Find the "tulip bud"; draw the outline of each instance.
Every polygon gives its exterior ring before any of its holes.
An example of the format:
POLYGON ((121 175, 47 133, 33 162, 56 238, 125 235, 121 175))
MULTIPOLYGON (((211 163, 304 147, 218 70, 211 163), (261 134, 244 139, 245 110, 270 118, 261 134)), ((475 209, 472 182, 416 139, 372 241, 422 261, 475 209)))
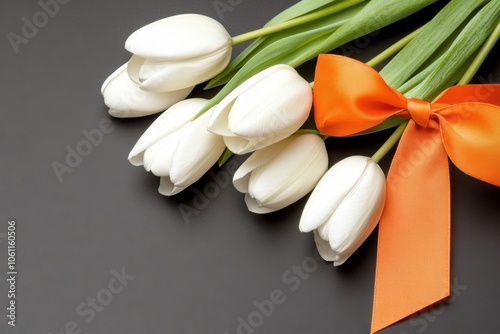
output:
POLYGON ((159 93, 153 92, 148 92, 141 90, 137 84, 130 79, 127 73, 127 64, 124 64, 106 79, 101 88, 101 92, 104 97, 104 102, 109 108, 109 114, 115 117, 122 118, 146 116, 163 111, 169 107, 187 97, 191 92, 194 87, 190 87, 175 91, 159 93))
POLYGON ((191 120, 207 102, 207 100, 194 98, 181 101, 167 110, 157 118, 141 137, 130 153, 129 160, 133 165, 143 165, 146 170, 161 178, 159 192, 164 195, 169 196, 179 193, 202 177, 215 163, 223 152, 225 147, 222 137, 212 134, 205 129, 213 108, 209 110, 204 114, 193 121, 191 120))
POLYGON ((366 239, 377 225, 383 210, 385 199, 385 175, 376 162, 367 157, 357 156, 351 156, 339 162, 330 168, 317 185, 307 202, 300 220, 299 229, 303 232, 308 232, 314 230, 314 238, 320 255, 327 261, 333 261, 335 266, 342 265, 366 239))
POLYGON ((328 168, 328 157, 324 142, 319 136, 312 134, 294 135, 279 142, 256 151, 241 165, 234 175, 233 182, 236 189, 245 194, 245 201, 249 210, 255 213, 266 213, 279 210, 299 200, 313 189, 328 168))
POLYGON ((125 49, 134 54, 129 63, 128 74, 143 90, 159 92, 178 90, 197 85, 210 79, 219 73, 226 67, 230 60, 232 49, 232 40, 230 35, 220 23, 209 17, 196 14, 184 14, 170 17, 156 21, 141 28, 130 35, 125 44, 125 49))
POLYGON ((303 124, 309 115, 312 105, 312 90, 308 82, 303 79, 291 66, 279 64, 271 67, 257 74, 246 81, 231 92, 218 104, 210 120, 208 130, 223 136, 226 145, 234 154, 245 154, 272 144, 284 139, 296 132, 303 124))

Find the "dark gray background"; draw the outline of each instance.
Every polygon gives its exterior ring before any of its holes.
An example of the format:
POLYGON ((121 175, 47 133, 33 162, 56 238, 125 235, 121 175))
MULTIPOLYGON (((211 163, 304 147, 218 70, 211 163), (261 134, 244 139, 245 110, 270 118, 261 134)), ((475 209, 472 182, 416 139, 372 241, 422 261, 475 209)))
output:
MULTIPOLYGON (((143 25, 170 15, 189 12, 201 13, 220 20, 233 36, 256 28, 295 1, 222 1, 233 9, 219 16, 212 1, 190 0, 101 0, 71 1, 60 5, 58 12, 15 54, 7 36, 10 31, 20 35, 24 16, 30 20, 42 7, 35 1, 4 0, 0 3, 1 67, 0 98, 2 119, 0 125, 1 160, 0 277, 6 277, 6 234, 8 219, 17 220, 18 242, 17 327, 6 326, 7 287, 5 278, 0 281, 0 333, 42 334, 67 332, 96 333, 238 333, 239 318, 248 319, 257 309, 254 303, 269 299, 274 289, 282 292, 281 302, 251 333, 368 333, 371 313, 377 232, 373 234, 346 264, 338 268, 317 259, 312 234, 301 234, 297 227, 304 200, 276 214, 260 216, 247 212, 242 196, 230 185, 223 185, 188 224, 179 211, 179 204, 193 206, 199 192, 214 180, 207 176, 179 196, 164 198, 157 191, 159 179, 128 163, 127 154, 155 116, 140 119, 122 120, 109 118, 99 90, 103 80, 130 56, 122 47, 128 35, 143 25), (65 173, 60 183, 52 167, 54 161, 64 163, 68 146, 74 149, 85 138, 82 131, 96 129, 103 119, 109 119, 114 126, 71 173, 65 173), (78 306, 89 298, 109 296, 108 284, 113 278, 113 270, 134 276, 92 319, 77 312, 78 306), (292 272, 293 268, 306 264, 307 275, 292 272)), ((500 222, 499 189, 466 176, 451 166, 452 211, 452 299, 389 328, 380 333, 498 333, 500 329, 500 222)), ((335 51, 365 61, 429 18, 441 5, 437 4, 407 21, 390 26, 369 39, 351 43, 351 47, 335 51)), ((352 154, 371 155, 390 133, 385 132, 368 138, 329 139, 330 164, 352 154)), ((497 46, 482 68, 475 81, 500 82, 500 69, 497 46)), ((306 78, 312 79, 314 61, 298 69, 306 78)), ((220 177, 231 171, 227 167, 211 170, 220 177)), ((196 90, 192 96, 211 96, 215 93, 196 90)), ((391 160, 388 156, 381 164, 386 171, 391 160)), ((240 164, 243 158, 235 158, 233 164, 240 164)))

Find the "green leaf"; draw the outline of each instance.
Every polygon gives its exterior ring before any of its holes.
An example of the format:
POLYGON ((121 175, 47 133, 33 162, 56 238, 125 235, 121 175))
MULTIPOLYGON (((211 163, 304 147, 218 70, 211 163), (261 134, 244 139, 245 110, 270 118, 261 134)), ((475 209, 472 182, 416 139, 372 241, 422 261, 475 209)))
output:
MULTIPOLYGON (((258 38, 232 61, 226 68, 226 69, 210 80, 207 84, 204 89, 210 89, 227 83, 235 74, 238 70, 244 66, 246 62, 258 53, 272 44, 281 39, 310 30, 312 30, 327 25, 337 24, 332 26, 332 31, 340 26, 348 19, 354 16, 364 5, 358 4, 321 18, 315 20, 311 22, 258 38)), ((324 9, 326 4, 332 3, 334 1, 308 1, 301 1, 295 6, 302 5, 295 9, 293 5, 289 14, 287 9, 277 16, 281 19, 274 21, 276 18, 269 22, 273 24, 284 22, 283 18, 292 19, 308 14, 317 12, 324 9)), ((347 1, 336 1, 335 5, 344 3, 347 4, 347 1)), ((265 25, 269 27, 269 23, 265 25)))
POLYGON ((218 166, 220 167, 226 163, 233 155, 233 151, 232 153, 228 148, 226 148, 221 156, 218 161, 218 166))
POLYGON ((290 20, 299 17, 335 2, 342 2, 342 0, 303 0, 286 9, 277 15, 272 19, 263 26, 266 27, 290 20))
POLYGON ((328 26, 284 38, 270 45, 258 53, 247 62, 215 97, 211 99, 205 107, 199 112, 198 116, 221 101, 231 91, 253 75, 268 67, 281 63, 296 67, 322 53, 328 52, 343 44, 374 31, 412 14, 437 0, 371 0, 353 17, 334 32, 328 36, 328 26))
MULTIPOLYGON (((411 90, 417 86, 437 68, 438 64, 442 61, 443 55, 440 56, 440 57, 424 68, 419 72, 415 74, 397 89, 400 92, 408 97, 412 96, 411 90)), ((415 59, 415 61, 419 61, 419 59, 415 59)), ((446 50, 448 49, 443 49, 446 50)))
POLYGON ((491 51, 494 47, 497 42, 500 38, 500 19, 496 25, 496 26, 488 38, 478 51, 477 53, 471 61, 471 64, 468 66, 466 71, 457 83, 458 84, 465 84, 469 83, 491 51))
POLYGON ((464 68, 464 65, 482 45, 489 36, 498 23, 500 16, 500 0, 492 0, 479 11, 470 21, 458 36, 452 45, 445 53, 438 64, 434 69, 415 89, 411 91, 411 94, 416 97, 429 100, 437 96, 456 75, 459 70, 464 68))
MULTIPOLYGON (((406 63, 416 62, 423 63, 417 71, 405 82, 400 86, 395 88, 408 97, 412 94, 407 94, 410 90, 414 88, 426 78, 438 65, 444 54, 451 46, 455 40, 468 23, 473 16, 471 14, 470 17, 461 24, 436 50, 435 52, 426 59, 410 58, 406 60, 406 63)), ((435 34, 433 34, 428 35, 427 41, 431 44, 435 34)), ((444 27, 441 29, 446 29, 447 22, 443 21, 444 27)), ((435 28, 440 31, 441 27, 438 26, 435 28)), ((420 47, 425 48, 425 45, 420 47)), ((403 63, 401 66, 405 66, 403 63)))
MULTIPOLYGON (((408 98, 417 97, 417 90, 419 89, 419 85, 435 71, 439 66, 442 61, 444 56, 443 55, 438 59, 433 62, 433 63, 417 74, 400 87, 398 90, 402 93, 408 98)), ((470 57, 465 63, 458 67, 457 67, 452 76, 442 82, 440 86, 442 90, 453 85, 457 83, 464 74, 472 61, 472 57, 470 57)))
POLYGON ((406 17, 437 1, 438 0, 371 0, 361 11, 335 32, 316 50, 311 50, 309 54, 303 56, 305 60, 309 60, 316 54, 328 52, 341 45, 379 29, 406 17))
POLYGON ((387 83, 393 87, 399 87, 409 79, 419 68, 470 15, 477 8, 486 2, 485 0, 471 0, 467 1, 459 0, 454 0, 444 7, 425 27, 421 34, 417 36, 400 52, 379 72, 387 83))

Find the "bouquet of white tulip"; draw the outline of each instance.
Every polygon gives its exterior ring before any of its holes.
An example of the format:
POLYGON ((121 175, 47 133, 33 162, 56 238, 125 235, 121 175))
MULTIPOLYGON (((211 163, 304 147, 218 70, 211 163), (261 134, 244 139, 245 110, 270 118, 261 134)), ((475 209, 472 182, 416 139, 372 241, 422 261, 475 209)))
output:
MULTIPOLYGON (((310 85, 293 69, 302 63, 355 38, 405 17, 436 0, 421 0, 408 2, 372 0, 325 0, 319 1, 303 0, 278 15, 261 29, 232 38, 221 24, 206 16, 191 14, 173 16, 146 25, 130 35, 124 47, 133 54, 129 62, 123 65, 105 81, 101 90, 111 115, 120 118, 146 116, 172 108, 177 111, 176 103, 183 101, 191 92, 195 86, 212 78, 206 87, 212 87, 225 84, 220 92, 204 104, 192 118, 193 121, 212 108, 206 130, 221 137, 228 149, 220 164, 233 153, 243 154, 264 148, 288 137, 301 128, 310 114, 312 102, 312 91, 310 85), (259 38, 230 63, 232 46, 254 38, 259 38)), ((156 152, 154 160, 144 164, 146 169, 161 177, 160 193, 167 195, 173 195, 196 181, 213 166, 214 159, 206 160, 199 169, 185 169, 182 185, 171 172, 171 165, 159 167, 167 157, 172 155, 173 149, 168 153, 164 150, 156 152), (167 174, 174 185, 165 188, 167 174)), ((181 161, 183 156, 192 158, 193 154, 177 153, 177 161, 181 161)), ((158 132, 159 125, 153 124, 149 133, 158 132)), ((220 151, 220 144, 214 144, 213 155, 220 151)), ((204 154, 198 154, 198 162, 204 159, 204 154)), ((157 144, 147 150, 151 152, 161 144, 157 144)), ((135 148, 130 156, 135 156, 135 148)), ((176 145, 184 145, 176 141, 176 145)))
MULTIPOLYGON (((232 38, 223 26, 213 19, 197 14, 178 15, 154 22, 134 32, 126 41, 125 48, 133 54, 129 62, 123 65, 104 82, 102 90, 111 115, 118 117, 144 116, 167 109, 151 126, 134 147, 128 159, 135 165, 141 165, 161 178, 159 192, 165 195, 173 195, 188 187, 204 175, 218 161, 221 165, 233 154, 254 153, 235 175, 234 182, 236 188, 246 194, 246 203, 251 211, 261 213, 278 210, 295 202, 310 192, 326 171, 324 167, 326 155, 310 155, 308 159, 321 161, 308 178, 291 176, 305 173, 302 164, 288 163, 289 180, 275 177, 279 172, 271 172, 275 166, 285 165, 283 147, 295 147, 307 137, 290 140, 297 131, 312 131, 316 139, 310 145, 325 148, 316 141, 322 134, 316 130, 300 130, 310 116, 313 96, 311 86, 293 68, 304 62, 353 39, 409 15, 435 1, 392 1, 373 0, 313 1, 303 0, 278 15, 261 29, 232 38), (206 88, 225 85, 212 100, 185 99, 196 85, 211 79, 206 88), (232 46, 253 38, 259 38, 230 63, 232 46), (288 189, 301 188, 303 191, 268 191, 282 188, 285 184, 288 189)), ((468 57, 446 56, 451 52, 455 55, 462 53, 465 40, 446 46, 454 38, 451 33, 478 7, 485 5, 485 0, 468 2, 452 1, 426 26, 403 39, 367 64, 374 66, 393 55, 400 52, 380 73, 389 84, 410 96, 431 97, 457 80, 465 72, 461 66, 468 57), (430 65, 414 74, 423 63, 430 61, 430 65)), ((359 246, 376 224, 378 216, 374 215, 366 229, 351 228, 363 236, 352 241, 359 246)), ((381 130, 400 124, 403 119, 393 117, 363 134, 381 130)), ((472 55, 492 30, 482 29, 482 36, 474 36, 474 42, 467 52, 472 55)), ((301 224, 301 231, 312 230, 304 225, 327 224, 321 219, 317 223, 301 224)), ((494 14, 487 23, 493 27, 494 14)), ((323 232, 323 240, 329 240, 323 232)), ((381 211, 374 207, 366 209, 381 211)), ((377 201, 382 208, 383 201, 377 201)))
MULTIPOLYGON (((103 83, 102 94, 114 117, 138 117, 164 111, 141 137, 128 156, 131 164, 140 165, 161 178, 159 192, 168 196, 179 193, 201 178, 218 160, 220 166, 234 154, 252 153, 235 173, 233 183, 238 191, 245 194, 245 201, 249 210, 255 213, 274 212, 296 202, 311 192, 299 224, 300 232, 314 231, 314 240, 321 257, 340 266, 364 241, 376 227, 383 212, 386 199, 386 176, 377 163, 398 141, 408 123, 407 119, 396 113, 384 120, 348 134, 363 135, 398 126, 393 135, 372 157, 352 156, 330 167, 324 141, 331 135, 344 136, 343 123, 349 123, 349 114, 335 120, 340 128, 327 135, 317 129, 328 127, 329 119, 316 119, 316 128, 304 129, 313 105, 321 107, 324 99, 333 104, 335 96, 319 99, 313 83, 309 83, 294 69, 301 64, 361 36, 400 20, 434 2, 436 0, 340 0, 303 0, 278 15, 261 29, 232 38, 221 24, 210 18, 194 14, 178 15, 154 22, 133 33, 126 41, 125 48, 133 54, 129 62, 118 69, 103 83), (194 98, 186 99, 196 85, 207 82, 206 89, 224 85, 211 100, 194 98), (254 42, 231 62, 232 46, 256 38, 254 42)), ((431 100, 448 87, 469 81, 499 37, 500 0, 476 0, 470 1, 451 0, 429 23, 401 40, 367 63, 373 67, 393 56, 380 72, 381 78, 410 101, 407 108, 421 112, 426 108, 411 98, 431 100)), ((330 76, 322 81, 337 79, 330 76)))

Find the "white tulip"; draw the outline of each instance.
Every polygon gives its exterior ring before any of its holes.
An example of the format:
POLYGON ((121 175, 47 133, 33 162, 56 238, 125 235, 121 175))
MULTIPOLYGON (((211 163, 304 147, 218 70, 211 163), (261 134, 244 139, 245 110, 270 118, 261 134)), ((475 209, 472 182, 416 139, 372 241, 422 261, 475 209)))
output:
POLYGON ((182 101, 174 105, 159 116, 140 138, 129 155, 129 161, 134 165, 144 165, 145 169, 160 177, 160 183, 159 192, 164 195, 169 196, 176 194, 188 187, 199 179, 213 166, 225 149, 224 143, 222 138, 206 130, 208 120, 213 109, 209 110, 204 114, 193 121, 191 120, 208 101, 205 99, 194 98, 182 101))
POLYGON ((343 264, 366 239, 376 226, 381 216, 385 201, 385 175, 376 162, 370 158, 361 156, 351 156, 339 162, 330 168, 317 185, 307 202, 300 220, 299 229, 303 232, 308 232, 314 230, 314 239, 320 254, 326 261, 333 261, 335 266, 343 264))
POLYGON ((130 79, 127 73, 127 64, 124 64, 108 77, 102 85, 101 92, 104 97, 104 102, 109 108, 109 114, 115 117, 122 118, 146 116, 163 111, 174 104, 186 98, 191 92, 194 86, 174 91, 160 93, 154 92, 148 92, 141 90, 137 84, 130 79))
POLYGON ((134 54, 129 63, 128 72, 133 81, 139 84, 141 89, 148 91, 173 91, 197 85, 210 79, 222 71, 230 61, 232 49, 232 40, 230 35, 220 23, 209 17, 196 14, 184 14, 170 17, 156 21, 141 28, 130 35, 125 44, 125 49, 134 54))
POLYGON ((140 166, 144 164, 144 151, 162 139, 182 129, 196 114, 207 103, 207 99, 197 98, 190 98, 192 99, 183 100, 173 105, 160 115, 149 127, 139 139, 131 151, 128 158, 131 163, 136 166, 140 166))
POLYGON ((245 194, 245 201, 249 210, 255 213, 267 213, 281 209, 299 200, 313 189, 328 168, 328 157, 324 141, 319 136, 312 134, 304 134, 302 135, 294 135, 279 142, 256 151, 242 164, 233 177, 233 183, 236 189, 245 194))
POLYGON ((224 140, 228 148, 235 154, 245 154, 272 144, 288 137, 301 127, 309 115, 312 104, 312 90, 308 82, 301 77, 293 68, 287 65, 280 64, 271 67, 257 74, 244 82, 225 97, 216 107, 209 124, 209 131, 224 136, 224 140))

